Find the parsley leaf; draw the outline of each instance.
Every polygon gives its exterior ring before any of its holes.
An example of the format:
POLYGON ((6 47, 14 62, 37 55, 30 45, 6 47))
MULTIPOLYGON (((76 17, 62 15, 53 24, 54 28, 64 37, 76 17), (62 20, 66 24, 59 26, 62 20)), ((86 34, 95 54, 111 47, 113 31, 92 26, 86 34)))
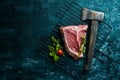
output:
MULTIPOLYGON (((57 39, 53 36, 51 37, 53 45, 52 43, 52 45, 48 45, 48 48, 50 52, 49 54, 53 59, 55 62, 59 59, 59 56, 57 54, 58 50, 63 48, 62 47, 60 44, 60 39, 57 39)), ((64 55, 63 54, 63 56, 64 56, 64 55)))

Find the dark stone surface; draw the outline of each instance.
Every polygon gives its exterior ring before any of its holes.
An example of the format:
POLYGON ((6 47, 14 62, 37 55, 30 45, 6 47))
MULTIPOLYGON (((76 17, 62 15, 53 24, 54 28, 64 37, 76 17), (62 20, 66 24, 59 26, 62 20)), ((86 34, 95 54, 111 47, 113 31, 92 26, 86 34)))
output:
MULTIPOLYGON (((111 27, 112 25, 112 30, 110 34, 105 34, 109 37, 106 38, 103 43, 98 43, 100 42, 98 39, 96 44, 101 45, 98 49, 102 52, 111 57, 110 59, 105 57, 105 56, 100 55, 98 51, 94 51, 99 58, 108 63, 108 65, 103 62, 100 62, 97 58, 93 58, 93 65, 91 70, 88 74, 84 75, 81 77, 82 72, 79 71, 82 69, 81 61, 83 60, 80 60, 76 62, 72 59, 67 54, 65 58, 70 58, 69 63, 71 61, 70 65, 72 64, 76 66, 77 67, 72 67, 65 65, 66 64, 60 65, 73 74, 74 78, 63 70, 50 61, 49 61, 40 55, 38 54, 43 52, 37 52, 36 48, 37 46, 35 45, 39 44, 38 40, 45 34, 50 34, 52 30, 55 26, 59 20, 59 17, 54 16, 59 10, 61 6, 65 6, 63 4, 65 0, 12 0, 1 0, 0 3, 0 80, 82 80, 119 80, 120 78, 120 46, 120 33, 119 35, 120 29, 120 1, 118 0, 107 0, 109 1, 101 0, 92 1, 90 0, 76 0, 76 2, 85 7, 95 10, 101 11, 105 13, 105 17, 104 21, 110 25, 111 27), (78 72, 80 75, 75 76, 78 72), (77 69, 80 68, 79 70, 77 69)), ((103 33, 97 33, 101 35, 104 34, 104 30, 106 31, 108 30, 104 28, 105 24, 101 22, 99 27, 101 27, 103 31, 103 33)), ((69 0, 70 3, 75 0, 69 0)))

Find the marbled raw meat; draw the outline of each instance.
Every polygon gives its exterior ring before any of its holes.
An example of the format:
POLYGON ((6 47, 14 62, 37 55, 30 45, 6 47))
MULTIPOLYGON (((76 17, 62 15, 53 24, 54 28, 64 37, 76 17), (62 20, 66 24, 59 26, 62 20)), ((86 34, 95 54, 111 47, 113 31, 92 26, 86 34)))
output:
POLYGON ((60 27, 60 32, 62 33, 65 46, 66 50, 68 53, 70 55, 76 60, 81 57, 83 57, 83 53, 81 51, 80 55, 79 52, 78 54, 80 46, 82 45, 82 41, 81 37, 86 36, 86 34, 88 26, 86 25, 79 25, 77 26, 66 26, 60 27))

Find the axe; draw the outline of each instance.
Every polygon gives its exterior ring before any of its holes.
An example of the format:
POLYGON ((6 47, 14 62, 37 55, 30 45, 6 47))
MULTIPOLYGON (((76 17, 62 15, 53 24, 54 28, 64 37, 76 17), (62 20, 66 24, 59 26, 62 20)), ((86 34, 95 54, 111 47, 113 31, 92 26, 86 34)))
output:
POLYGON ((98 25, 98 21, 103 21, 104 15, 104 13, 102 12, 95 11, 87 9, 88 8, 83 8, 82 13, 82 20, 91 20, 90 33, 89 37, 89 41, 88 52, 86 54, 86 59, 84 69, 86 70, 90 70, 92 63, 92 58, 94 54, 94 49, 96 40, 98 25))

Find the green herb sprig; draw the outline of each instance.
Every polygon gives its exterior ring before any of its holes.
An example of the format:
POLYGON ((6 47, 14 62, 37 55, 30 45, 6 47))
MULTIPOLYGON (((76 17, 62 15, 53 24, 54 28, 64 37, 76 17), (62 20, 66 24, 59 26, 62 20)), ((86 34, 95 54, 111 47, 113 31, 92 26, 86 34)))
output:
POLYGON ((82 36, 84 37, 81 37, 82 41, 82 44, 79 49, 79 53, 82 53, 80 52, 85 53, 86 49, 85 45, 86 43, 86 36, 82 36))
POLYGON ((53 36, 51 37, 52 41, 52 45, 48 45, 48 48, 50 52, 49 54, 53 59, 55 62, 59 59, 59 55, 57 53, 59 52, 57 51, 63 48, 60 44, 60 39, 57 39, 53 36))

